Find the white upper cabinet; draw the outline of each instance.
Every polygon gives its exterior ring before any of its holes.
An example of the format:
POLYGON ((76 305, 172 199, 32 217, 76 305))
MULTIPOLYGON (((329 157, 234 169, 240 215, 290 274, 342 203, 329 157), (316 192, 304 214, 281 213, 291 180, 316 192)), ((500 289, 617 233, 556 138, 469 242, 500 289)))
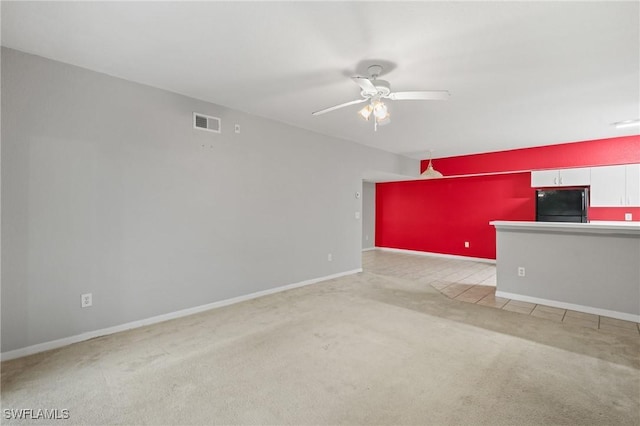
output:
POLYGON ((593 207, 616 206, 623 206, 625 197, 626 187, 626 172, 624 166, 602 166, 602 167, 592 167, 592 178, 590 194, 590 205, 593 207))
POLYGON ((573 186, 586 186, 590 185, 591 179, 591 168, 574 168, 570 169, 531 171, 531 187, 550 187, 573 186))
POLYGON ((559 175, 558 170, 543 170, 539 171, 531 171, 531 187, 543 187, 556 186, 557 184, 559 175))
POLYGON ((591 168, 591 180, 590 203, 592 207, 640 206, 640 164, 632 164, 630 165, 622 165, 595 167, 591 168))
POLYGON ((630 165, 626 165, 626 185, 627 205, 632 206, 640 206, 640 164, 632 164, 630 165))
POLYGON ((565 169, 559 170, 559 184, 563 186, 586 186, 590 185, 591 181, 591 168, 572 168, 570 169, 565 169))

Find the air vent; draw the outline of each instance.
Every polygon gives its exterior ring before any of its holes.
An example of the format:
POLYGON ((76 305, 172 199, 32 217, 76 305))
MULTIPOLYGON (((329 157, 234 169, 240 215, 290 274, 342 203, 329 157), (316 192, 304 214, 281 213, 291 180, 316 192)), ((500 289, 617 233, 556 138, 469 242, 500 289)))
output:
POLYGON ((221 133, 221 122, 220 118, 216 117, 209 116, 198 113, 194 113, 194 128, 198 129, 212 132, 217 133, 221 133))

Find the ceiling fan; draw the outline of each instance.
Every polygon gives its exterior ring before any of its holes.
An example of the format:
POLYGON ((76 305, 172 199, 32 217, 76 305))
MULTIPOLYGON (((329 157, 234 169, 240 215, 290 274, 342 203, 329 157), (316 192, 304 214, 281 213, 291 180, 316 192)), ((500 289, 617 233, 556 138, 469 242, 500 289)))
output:
POLYGON ((355 76, 351 79, 360 86, 362 99, 355 100, 320 110, 312 113, 315 116, 319 115, 345 107, 356 104, 368 102, 366 106, 358 112, 361 117, 368 121, 373 114, 374 119, 374 130, 377 130, 377 126, 390 123, 390 115, 387 108, 382 99, 399 100, 447 100, 450 96, 449 92, 445 90, 425 91, 414 91, 392 92, 388 81, 377 79, 383 68, 379 65, 372 65, 368 67, 369 77, 355 76))

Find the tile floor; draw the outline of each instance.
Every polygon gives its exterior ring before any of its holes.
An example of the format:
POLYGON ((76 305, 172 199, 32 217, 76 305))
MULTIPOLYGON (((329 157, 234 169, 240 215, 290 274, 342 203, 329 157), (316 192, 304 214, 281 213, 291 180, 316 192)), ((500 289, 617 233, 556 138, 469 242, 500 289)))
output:
POLYGON ((640 324, 602 316, 531 303, 496 297, 496 272, 495 264, 472 261, 372 250, 363 253, 363 269, 369 272, 428 283, 444 295, 455 300, 514 312, 560 323, 586 327, 609 333, 624 335, 640 335, 640 324))

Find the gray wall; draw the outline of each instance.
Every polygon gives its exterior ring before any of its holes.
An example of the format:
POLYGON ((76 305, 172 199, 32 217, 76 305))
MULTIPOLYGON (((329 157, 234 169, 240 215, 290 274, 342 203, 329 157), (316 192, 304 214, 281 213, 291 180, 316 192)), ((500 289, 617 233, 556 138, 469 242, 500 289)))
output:
POLYGON ((634 315, 640 315, 640 269, 637 264, 640 257, 640 235, 615 235, 596 233, 530 231, 511 229, 497 229, 497 291, 600 309, 634 315), (520 278, 517 274, 518 267, 525 267, 525 276, 520 278))
POLYGON ((353 216, 363 206, 353 193, 362 190, 362 172, 364 168, 409 175, 419 170, 417 161, 235 111, 220 106, 12 50, 2 48, 2 347, 3 352, 293 283, 360 268, 362 223, 353 216), (191 128, 193 111, 223 118, 221 136, 191 128), (80 309, 80 294, 93 293, 93 308, 80 309), (232 132, 235 123, 242 125, 240 135, 232 132), (333 253, 333 262, 327 262, 327 253, 333 253))
POLYGON ((367 182, 363 182, 362 201, 362 217, 363 221, 362 225, 362 247, 363 249, 375 247, 375 183, 367 182))

